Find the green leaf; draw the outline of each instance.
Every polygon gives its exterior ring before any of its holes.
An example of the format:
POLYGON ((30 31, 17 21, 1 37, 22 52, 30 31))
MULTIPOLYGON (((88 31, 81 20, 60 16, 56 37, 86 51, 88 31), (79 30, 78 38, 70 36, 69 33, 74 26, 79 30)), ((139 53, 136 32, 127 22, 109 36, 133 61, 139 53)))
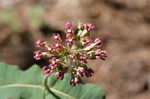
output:
POLYGON ((69 75, 65 75, 65 79, 63 80, 56 80, 54 76, 52 74, 49 78, 48 81, 48 85, 52 92, 56 94, 58 97, 59 98, 54 97, 51 93, 44 91, 44 87, 42 83, 43 75, 41 72, 40 68, 36 65, 32 66, 31 68, 26 71, 22 71, 20 70, 15 66, 8 65, 3 63, 0 63, 0 99, 44 99, 44 95, 45 95, 45 99, 105 99, 105 95, 103 91, 95 85, 89 84, 81 84, 77 86, 72 86, 68 83, 70 79, 70 77, 69 75))

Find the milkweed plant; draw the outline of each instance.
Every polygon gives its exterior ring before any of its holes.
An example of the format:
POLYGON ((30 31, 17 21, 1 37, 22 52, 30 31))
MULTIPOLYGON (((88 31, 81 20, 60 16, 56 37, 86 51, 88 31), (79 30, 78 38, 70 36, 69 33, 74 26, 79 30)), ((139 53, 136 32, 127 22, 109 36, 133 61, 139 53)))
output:
POLYGON ((65 37, 62 39, 61 35, 58 33, 53 33, 52 35, 52 39, 48 41, 40 40, 40 39, 36 41, 36 45, 35 46, 39 49, 35 51, 34 52, 34 58, 35 60, 39 60, 43 59, 47 61, 48 65, 44 66, 42 68, 44 75, 54 74, 57 79, 59 80, 63 80, 64 76, 64 74, 69 73, 67 74, 71 75, 70 84, 73 85, 77 85, 81 83, 81 78, 84 77, 90 77, 92 76, 94 72, 91 67, 88 66, 88 60, 98 59, 105 60, 107 56, 106 53, 106 51, 101 49, 102 47, 102 41, 98 38, 94 39, 91 39, 91 35, 93 35, 95 28, 96 27, 92 24, 88 23, 80 23, 76 26, 69 22, 66 22, 64 25, 64 31, 65 37))
POLYGON ((34 53, 34 58, 36 61, 40 61, 44 60, 45 65, 41 66, 37 65, 34 65, 29 69, 25 71, 22 71, 15 66, 10 65, 2 63, 0 63, 0 99, 107 99, 104 91, 97 86, 93 84, 89 84, 83 83, 82 79, 86 77, 91 77, 94 73, 93 68, 88 66, 88 61, 97 59, 104 60, 107 58, 107 54, 105 50, 102 49, 102 41, 98 38, 93 39, 93 35, 95 28, 94 24, 86 23, 80 23, 76 26, 69 22, 64 23, 64 33, 52 33, 52 36, 49 37, 49 41, 38 39, 35 44, 37 50, 34 53))

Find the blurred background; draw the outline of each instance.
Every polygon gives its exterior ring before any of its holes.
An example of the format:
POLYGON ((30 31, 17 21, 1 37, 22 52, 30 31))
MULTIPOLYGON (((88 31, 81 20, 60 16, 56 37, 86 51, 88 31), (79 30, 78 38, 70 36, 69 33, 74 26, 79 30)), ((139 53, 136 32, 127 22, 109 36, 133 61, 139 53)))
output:
POLYGON ((49 38, 49 34, 55 32, 63 32, 63 22, 70 21, 76 24, 79 22, 90 22, 96 24, 96 31, 94 36, 99 37, 103 40, 104 44, 104 49, 108 50, 108 59, 105 61, 94 61, 88 63, 95 71, 94 77, 87 81, 93 83, 94 83, 100 86, 107 94, 107 99, 150 99, 150 0, 0 0, 0 61, 10 64, 19 65, 21 69, 26 69, 30 66, 35 63, 33 59, 34 43, 35 39, 41 38, 45 39, 49 38))

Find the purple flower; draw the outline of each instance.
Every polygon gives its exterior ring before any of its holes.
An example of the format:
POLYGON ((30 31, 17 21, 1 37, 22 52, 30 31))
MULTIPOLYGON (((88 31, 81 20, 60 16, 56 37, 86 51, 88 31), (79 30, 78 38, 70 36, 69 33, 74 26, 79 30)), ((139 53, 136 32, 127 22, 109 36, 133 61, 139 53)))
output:
POLYGON ((69 29, 73 28, 73 26, 71 22, 66 22, 64 25, 65 29, 69 29))
POLYGON ((106 60, 107 56, 106 54, 108 53, 104 50, 101 50, 99 49, 95 51, 96 60, 97 59, 99 59, 106 60))
POLYGON ((49 66, 53 69, 57 67, 59 65, 57 64, 49 64, 49 66))
POLYGON ((96 38, 94 42, 97 44, 95 45, 101 45, 102 43, 100 39, 98 38, 96 38))
POLYGON ((44 47, 45 43, 44 41, 39 39, 39 40, 36 41, 36 45, 34 46, 39 47, 44 47))
POLYGON ((78 67, 76 71, 76 75, 80 77, 83 77, 84 75, 85 70, 84 67, 78 67))
POLYGON ((74 38, 72 37, 70 37, 66 39, 66 43, 68 46, 72 46, 74 42, 74 38))
POLYGON ((55 73, 55 75, 57 79, 62 80, 64 77, 64 73, 60 71, 59 71, 55 73))
POLYGON ((54 64, 58 63, 60 60, 58 58, 54 57, 50 58, 48 61, 50 62, 48 63, 54 64))
POLYGON ((42 70, 45 72, 42 72, 46 75, 48 75, 51 71, 51 69, 47 66, 43 66, 42 70))
POLYGON ((79 62, 82 64, 87 64, 87 62, 88 56, 85 54, 80 54, 79 57, 79 62))
POLYGON ((34 51, 35 56, 34 57, 35 60, 40 60, 42 56, 42 53, 39 49, 38 51, 34 51))
POLYGON ((60 34, 56 33, 53 33, 53 38, 55 42, 61 42, 62 40, 60 34))
POLYGON ((89 23, 80 23, 80 25, 79 29, 83 30, 87 30, 89 32, 94 30, 95 28, 95 26, 93 24, 89 23))
POLYGON ((86 37, 81 38, 81 43, 83 46, 87 46, 91 45, 92 42, 91 41, 89 37, 88 36, 84 36, 86 37))
POLYGON ((64 74, 67 73, 71 74, 72 78, 71 77, 70 84, 72 85, 76 85, 80 83, 80 79, 83 77, 90 77, 93 75, 94 71, 90 68, 89 68, 87 64, 89 59, 100 59, 105 60, 107 56, 106 53, 107 55, 106 51, 101 49, 102 41, 98 38, 97 37, 94 41, 90 38, 90 34, 95 28, 96 27, 92 24, 88 23, 83 23, 79 24, 78 29, 75 29, 72 23, 68 22, 65 23, 65 28, 64 32, 65 36, 64 39, 62 39, 60 34, 58 33, 53 33, 52 38, 52 42, 42 40, 38 40, 36 43, 36 47, 41 48, 41 50, 35 51, 34 54, 35 54, 34 57, 36 60, 45 59, 47 62, 47 66, 44 66, 42 69, 45 75, 50 74, 48 73, 53 73, 57 79, 61 80, 64 78, 64 74))
POLYGON ((71 86, 72 85, 76 85, 80 83, 80 81, 78 77, 72 77, 70 81, 71 86))
POLYGON ((74 54, 70 54, 68 57, 74 62, 75 62, 77 58, 76 55, 77 54, 72 53, 74 54))
POLYGON ((87 77, 91 77, 94 72, 91 68, 86 68, 84 73, 85 73, 86 78, 87 77))

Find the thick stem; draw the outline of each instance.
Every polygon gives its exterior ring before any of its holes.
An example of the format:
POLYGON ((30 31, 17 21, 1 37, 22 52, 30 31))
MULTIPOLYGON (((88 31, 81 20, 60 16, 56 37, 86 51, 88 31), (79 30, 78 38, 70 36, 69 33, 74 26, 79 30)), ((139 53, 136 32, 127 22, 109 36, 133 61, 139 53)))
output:
POLYGON ((43 99, 46 99, 46 91, 44 87, 43 94, 43 99))
MULTIPOLYGON (((60 97, 56 95, 54 92, 51 91, 51 89, 49 88, 49 86, 48 86, 48 77, 49 77, 49 75, 46 75, 43 80, 43 84, 44 84, 45 90, 44 91, 46 91, 47 90, 48 92, 51 93, 56 99, 61 99, 60 97)), ((46 96, 43 97, 46 98, 46 96)), ((44 92, 45 93, 45 92, 44 92)), ((45 94, 44 95, 45 95, 45 94)))

